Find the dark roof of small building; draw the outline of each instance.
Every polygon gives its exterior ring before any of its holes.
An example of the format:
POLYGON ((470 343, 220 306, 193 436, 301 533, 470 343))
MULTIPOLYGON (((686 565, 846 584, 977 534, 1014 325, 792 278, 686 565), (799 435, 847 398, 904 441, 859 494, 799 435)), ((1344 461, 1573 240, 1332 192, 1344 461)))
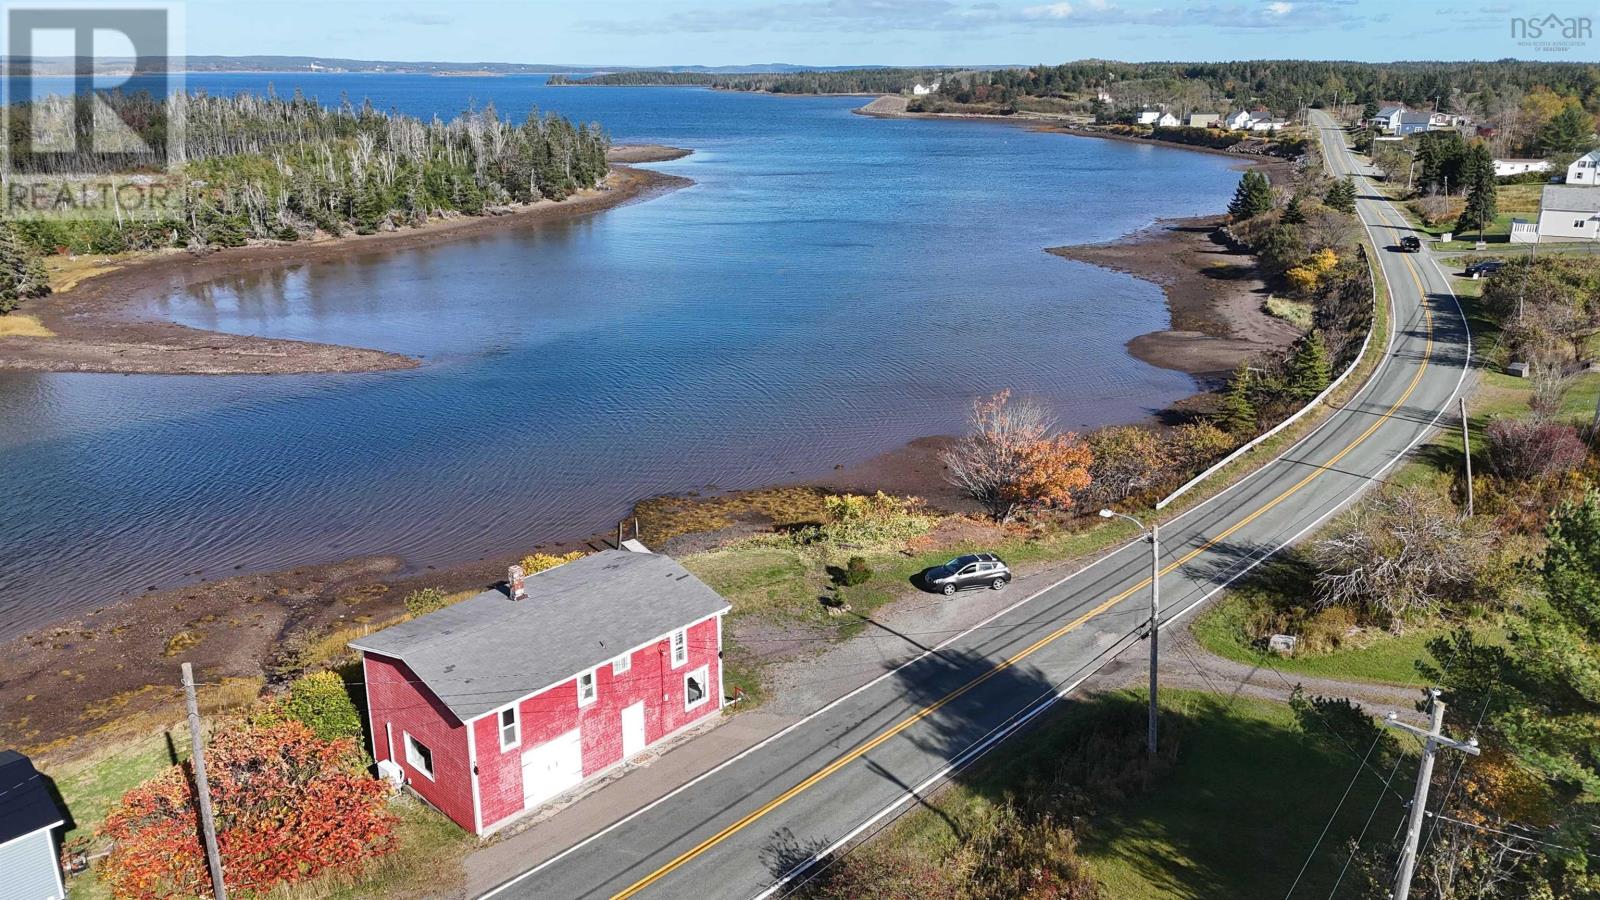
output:
POLYGON ((527 599, 513 602, 504 591, 490 590, 457 604, 351 642, 351 647, 401 660, 464 722, 555 684, 689 624, 730 609, 727 601, 670 557, 655 553, 606 550, 526 578, 527 599))
POLYGON ((1543 189, 1541 199, 1541 209, 1574 212, 1584 212, 1591 213, 1600 212, 1600 187, 1577 185, 1546 185, 1543 189))
POLYGON ((1404 125, 1409 124, 1429 124, 1432 120, 1432 113, 1421 111, 1402 111, 1400 115, 1400 124, 1404 125))
POLYGON ((52 797, 42 776, 37 772, 29 758, 13 750, 0 751, 0 793, 4 794, 0 802, 0 845, 40 830, 62 824, 65 816, 52 797))

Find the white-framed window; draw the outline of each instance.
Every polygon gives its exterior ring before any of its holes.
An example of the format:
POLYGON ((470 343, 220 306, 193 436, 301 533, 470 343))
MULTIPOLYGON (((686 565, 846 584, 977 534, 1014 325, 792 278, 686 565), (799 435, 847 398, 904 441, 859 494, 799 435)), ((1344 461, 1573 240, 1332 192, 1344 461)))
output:
POLYGON ((685 709, 690 710, 706 703, 710 698, 710 687, 708 679, 708 666, 702 666, 684 675, 685 697, 685 709))
POLYGON ((520 745, 520 723, 517 708, 513 706, 500 711, 497 718, 501 751, 507 751, 520 745))
POLYGON ((671 634, 671 668, 676 668, 685 664, 688 660, 687 635, 687 629, 680 629, 671 634))
POLYGON ((596 677, 596 670, 592 669, 578 675, 577 688, 578 703, 580 707, 591 704, 597 699, 598 691, 596 677))
POLYGON ((1574 228, 1583 228, 1587 225, 1586 220, 1581 219, 1574 221, 1574 228))
POLYGON ((611 664, 614 676, 621 675, 630 671, 631 667, 631 653, 621 655, 615 658, 611 664))
POLYGON ((408 733, 404 733, 404 738, 406 759, 410 767, 422 774, 430 780, 434 780, 433 759, 431 749, 408 733))

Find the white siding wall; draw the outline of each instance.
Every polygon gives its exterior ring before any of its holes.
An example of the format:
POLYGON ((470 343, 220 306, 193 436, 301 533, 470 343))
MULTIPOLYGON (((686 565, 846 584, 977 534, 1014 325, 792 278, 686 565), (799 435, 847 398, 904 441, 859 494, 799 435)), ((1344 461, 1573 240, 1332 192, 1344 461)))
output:
POLYGON ((0 874, 4 875, 0 883, 0 896, 22 900, 60 900, 63 896, 53 840, 47 828, 22 837, 0 847, 0 874))
POLYGON ((1595 240, 1600 234, 1600 214, 1554 210, 1542 210, 1539 217, 1538 232, 1541 238, 1566 238, 1595 240))

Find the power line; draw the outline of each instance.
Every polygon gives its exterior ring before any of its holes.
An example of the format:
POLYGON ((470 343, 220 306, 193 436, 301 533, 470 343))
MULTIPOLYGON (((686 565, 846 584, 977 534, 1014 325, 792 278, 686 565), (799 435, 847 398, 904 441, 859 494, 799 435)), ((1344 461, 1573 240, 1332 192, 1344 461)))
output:
POLYGON ((1375 735, 1372 743, 1356 769, 1340 798, 1318 836, 1285 896, 1285 900, 1289 900, 1309 867, 1321 844, 1327 835, 1347 799, 1363 772, 1368 760, 1381 741, 1383 734, 1380 732, 1375 735))
MULTIPOLYGON (((1351 864, 1354 860, 1362 842, 1386 796, 1380 791, 1378 796, 1356 839, 1354 844, 1331 888, 1328 895, 1328 900, 1332 900, 1351 864)), ((1397 753, 1384 787, 1388 788, 1399 768, 1403 755, 1397 753)), ((1398 837, 1398 826, 1394 835, 1398 837)))

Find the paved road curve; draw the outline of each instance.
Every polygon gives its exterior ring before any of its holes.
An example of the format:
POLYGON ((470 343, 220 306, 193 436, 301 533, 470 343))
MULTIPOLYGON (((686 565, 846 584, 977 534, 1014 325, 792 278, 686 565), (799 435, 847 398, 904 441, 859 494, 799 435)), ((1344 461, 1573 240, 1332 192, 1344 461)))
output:
MULTIPOLYGON (((1082 680, 1112 651, 1134 641, 1146 612, 1149 565, 1147 544, 1127 545, 823 710, 674 795, 507 883, 489 896, 538 898, 643 897, 745 898, 784 891, 788 872, 934 784, 952 765, 968 759, 1082 680)), ((1353 400, 1280 458, 1214 499, 1163 523, 1161 592, 1170 623, 1274 551, 1301 536, 1359 494, 1431 430, 1462 384, 1470 350, 1466 328, 1446 279, 1427 253, 1398 253, 1399 236, 1409 231, 1401 216, 1372 189, 1331 119, 1313 112, 1333 171, 1356 175, 1359 214, 1371 233, 1394 300, 1394 333, 1378 372, 1353 400)))

